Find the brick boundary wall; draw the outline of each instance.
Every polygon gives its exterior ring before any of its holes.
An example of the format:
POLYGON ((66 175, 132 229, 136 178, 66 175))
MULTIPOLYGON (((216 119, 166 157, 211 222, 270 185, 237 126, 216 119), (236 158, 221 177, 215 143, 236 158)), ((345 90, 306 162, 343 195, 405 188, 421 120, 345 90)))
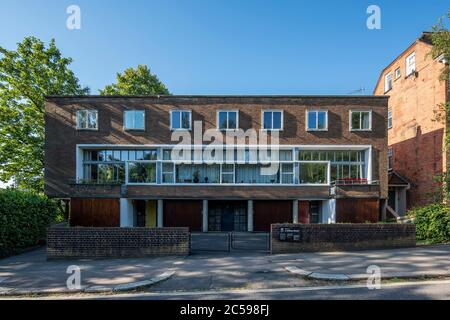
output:
POLYGON ((272 254, 323 251, 358 250, 384 248, 409 247, 414 247, 416 244, 416 232, 414 224, 271 224, 271 233, 270 246, 272 254), (280 228, 299 229, 299 239, 296 241, 284 241, 280 240, 280 228))
POLYGON ((47 259, 78 258, 110 258, 133 257, 143 257, 157 255, 188 255, 190 248, 190 237, 189 228, 178 227, 164 228, 133 228, 99 227, 50 227, 47 232, 47 259))

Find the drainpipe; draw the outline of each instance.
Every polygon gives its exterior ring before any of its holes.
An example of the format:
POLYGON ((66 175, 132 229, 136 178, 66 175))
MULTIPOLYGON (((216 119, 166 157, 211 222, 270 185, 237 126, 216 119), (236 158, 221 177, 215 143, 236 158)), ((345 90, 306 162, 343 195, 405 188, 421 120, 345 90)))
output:
POLYGON ((202 232, 208 232, 208 200, 203 200, 202 218, 202 232))

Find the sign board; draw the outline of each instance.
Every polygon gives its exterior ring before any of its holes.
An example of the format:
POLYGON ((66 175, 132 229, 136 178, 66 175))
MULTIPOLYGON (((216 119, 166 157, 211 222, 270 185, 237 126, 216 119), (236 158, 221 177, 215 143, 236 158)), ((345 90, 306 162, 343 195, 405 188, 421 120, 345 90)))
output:
POLYGON ((280 228, 279 236, 279 240, 282 241, 295 242, 299 242, 300 240, 300 228, 298 227, 284 227, 280 228))

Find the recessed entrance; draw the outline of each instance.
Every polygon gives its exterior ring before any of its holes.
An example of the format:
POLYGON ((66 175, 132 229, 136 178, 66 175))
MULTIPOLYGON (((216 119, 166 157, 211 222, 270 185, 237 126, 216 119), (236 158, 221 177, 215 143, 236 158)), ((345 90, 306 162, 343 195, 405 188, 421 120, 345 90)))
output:
POLYGON ((244 201, 210 201, 208 211, 208 231, 247 231, 247 203, 244 201))

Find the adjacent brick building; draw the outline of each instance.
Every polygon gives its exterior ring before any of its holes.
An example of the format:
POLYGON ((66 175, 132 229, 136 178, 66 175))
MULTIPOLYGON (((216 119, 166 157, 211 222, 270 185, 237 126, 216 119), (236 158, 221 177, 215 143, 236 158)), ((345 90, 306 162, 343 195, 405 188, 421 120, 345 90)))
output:
POLYGON ((440 58, 434 59, 431 54, 432 46, 430 33, 423 33, 421 37, 416 40, 389 64, 381 73, 374 91, 374 95, 386 95, 390 97, 389 102, 388 127, 389 157, 389 206, 402 216, 408 208, 425 205, 433 201, 433 195, 438 189, 439 185, 434 178, 446 171, 449 165, 445 147, 445 135, 448 129, 446 124, 447 120, 437 121, 436 115, 440 113, 441 106, 449 100, 449 87, 447 82, 440 79, 444 61, 440 58))
POLYGON ((70 222, 72 226, 123 227, 189 227, 191 231, 269 231, 271 223, 321 223, 378 221, 388 193, 387 154, 387 97, 363 96, 151 96, 145 97, 57 96, 46 98, 45 192, 48 196, 70 200, 70 222), (247 139, 229 144, 217 143, 215 152, 207 153, 211 141, 221 141, 225 133, 250 130, 269 136, 266 144, 270 148, 277 147, 267 153, 257 148, 262 143, 247 139), (186 149, 179 159, 173 151, 182 137, 190 135, 187 146, 195 147, 192 153, 186 149), (195 133, 199 128, 204 133, 208 130, 217 139, 197 140, 195 133), (268 175, 261 170, 267 163, 278 165, 277 171, 268 175))

